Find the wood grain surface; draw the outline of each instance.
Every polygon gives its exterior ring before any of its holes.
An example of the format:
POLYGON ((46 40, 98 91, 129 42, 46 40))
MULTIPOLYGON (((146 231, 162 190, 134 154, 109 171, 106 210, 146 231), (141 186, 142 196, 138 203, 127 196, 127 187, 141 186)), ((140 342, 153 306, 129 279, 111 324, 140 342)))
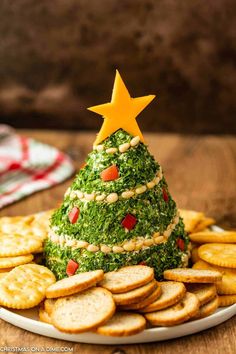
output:
MULTIPOLYGON (((236 228, 236 137, 230 136, 187 136, 160 134, 145 134, 146 141, 149 145, 150 150, 158 161, 162 164, 171 192, 179 207, 200 210, 215 218, 220 226, 231 228, 236 228)), ((215 354, 232 354, 236 352, 236 316, 223 324, 197 334, 168 341, 148 344, 113 346, 79 344, 48 338, 22 330, 0 320, 0 348, 6 346, 22 347, 31 346, 39 348, 43 346, 48 348, 63 347, 73 348, 73 353, 90 354, 98 353, 105 354, 166 354, 173 353, 177 354, 190 353, 202 354, 207 350, 215 354)), ((77 170, 82 163, 91 149, 95 134, 91 133, 69 132, 29 131, 29 130, 22 133, 58 147, 69 154, 74 159, 77 170)), ((0 216, 32 213, 54 207, 62 200, 65 189, 70 185, 72 178, 58 186, 35 194, 23 200, 1 210, 0 216)))
POLYGON ((86 111, 86 107, 107 102, 110 97, 116 68, 119 69, 133 97, 149 94, 157 94, 157 98, 142 114, 141 125, 143 129, 159 132, 164 131, 192 133, 236 133, 235 117, 236 113, 235 96, 236 60, 234 23, 236 7, 235 0, 177 0, 124 0, 120 1, 102 0, 66 0, 42 1, 29 0, 7 1, 1 0, 0 5, 0 115, 3 122, 22 128, 98 129, 101 120, 94 113, 86 111))

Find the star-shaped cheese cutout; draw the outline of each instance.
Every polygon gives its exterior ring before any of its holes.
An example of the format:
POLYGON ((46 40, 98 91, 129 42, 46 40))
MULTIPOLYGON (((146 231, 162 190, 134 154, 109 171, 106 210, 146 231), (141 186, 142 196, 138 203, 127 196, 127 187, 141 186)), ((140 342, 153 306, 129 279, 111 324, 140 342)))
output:
POLYGON ((103 116, 104 120, 103 124, 100 130, 94 143, 94 145, 98 145, 104 140, 119 129, 122 129, 134 136, 139 136, 142 142, 144 140, 143 136, 136 121, 136 118, 139 114, 155 97, 155 95, 151 95, 134 98, 131 97, 117 69, 113 89, 111 102, 87 108, 89 110, 99 114, 103 116))

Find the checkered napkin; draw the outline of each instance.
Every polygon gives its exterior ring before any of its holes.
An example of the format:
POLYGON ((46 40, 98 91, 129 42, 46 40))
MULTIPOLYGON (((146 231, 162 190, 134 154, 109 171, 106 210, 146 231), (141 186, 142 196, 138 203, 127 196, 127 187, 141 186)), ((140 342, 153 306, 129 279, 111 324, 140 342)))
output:
POLYGON ((48 188, 61 182, 67 178, 73 173, 74 169, 70 158, 55 148, 37 141, 33 139, 18 135, 17 135, 13 129, 5 125, 0 125, 0 208, 1 208, 20 199, 37 191, 48 188))

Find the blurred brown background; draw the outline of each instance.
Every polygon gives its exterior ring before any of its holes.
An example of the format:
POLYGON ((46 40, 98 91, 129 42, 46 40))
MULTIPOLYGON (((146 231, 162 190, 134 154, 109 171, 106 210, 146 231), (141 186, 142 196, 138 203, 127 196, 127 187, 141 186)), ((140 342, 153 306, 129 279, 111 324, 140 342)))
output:
POLYGON ((1 0, 0 5, 0 121, 20 128, 99 129, 102 122, 99 117, 86 110, 86 107, 109 101, 115 73, 115 67, 119 69, 132 95, 135 96, 156 93, 158 97, 143 114, 139 121, 142 128, 148 130, 190 133, 236 133, 235 85, 236 71, 235 67, 236 53, 234 45, 235 41, 235 17, 236 3, 232 0, 178 0, 116 0, 39 0, 1 0))

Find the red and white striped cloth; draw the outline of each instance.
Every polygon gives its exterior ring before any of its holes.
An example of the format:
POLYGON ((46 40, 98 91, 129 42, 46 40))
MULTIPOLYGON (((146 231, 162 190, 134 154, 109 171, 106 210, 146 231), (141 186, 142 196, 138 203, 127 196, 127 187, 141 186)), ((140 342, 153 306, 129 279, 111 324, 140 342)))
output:
POLYGON ((61 182, 70 176, 75 171, 71 160, 68 156, 51 146, 39 142, 33 139, 16 134, 13 129, 5 125, 0 125, 0 208, 12 203, 20 199, 37 191, 48 188, 61 182))

